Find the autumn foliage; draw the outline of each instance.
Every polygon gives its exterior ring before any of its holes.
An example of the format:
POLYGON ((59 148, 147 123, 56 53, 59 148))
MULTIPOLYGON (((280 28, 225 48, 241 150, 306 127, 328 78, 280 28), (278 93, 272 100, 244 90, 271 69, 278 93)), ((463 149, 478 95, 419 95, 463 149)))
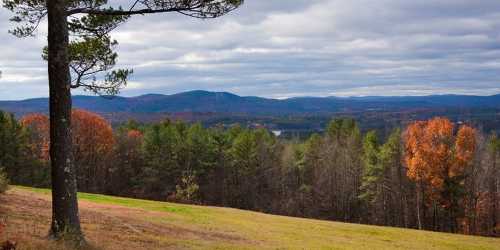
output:
POLYGON ((127 137, 131 140, 135 140, 142 141, 143 135, 140 131, 133 129, 132 129, 127 132, 127 137))
POLYGON ((420 190, 424 193, 425 201, 428 206, 438 203, 442 208, 449 210, 450 217, 455 216, 455 209, 460 201, 466 169, 471 164, 476 148, 476 131, 472 128, 466 125, 460 126, 455 134, 454 124, 445 118, 435 118, 428 121, 418 121, 410 124, 404 134, 405 148, 405 162, 407 166, 407 174, 410 179, 418 183, 420 190))
POLYGON ((442 118, 435 118, 428 121, 419 121, 412 124, 408 127, 404 136, 405 137, 406 155, 405 160, 408 167, 408 176, 415 181, 422 181, 436 188, 441 188, 447 179, 462 175, 465 169, 472 159, 475 149, 475 130, 467 125, 461 126, 455 136, 454 131, 454 126, 448 119, 442 118))
POLYGON ((110 159, 110 154, 113 150, 114 140, 113 131, 109 123, 102 117, 94 113, 76 108, 72 113, 72 126, 73 154, 77 168, 77 176, 79 189, 83 191, 95 191, 104 185, 106 181, 107 173, 105 167, 106 161, 110 159))
POLYGON ((73 142, 76 146, 77 156, 86 157, 92 154, 105 154, 111 152, 114 142, 113 131, 109 123, 102 117, 94 113, 79 109, 77 109, 72 111, 72 124, 73 142))
MULTIPOLYGON (((94 187, 102 184, 105 180, 97 177, 100 175, 105 176, 102 166, 112 151, 115 142, 112 127, 105 119, 97 114, 83 110, 77 109, 72 111, 72 139, 74 143, 73 154, 77 167, 79 188, 83 191, 92 191, 90 187, 94 187)), ((22 125, 28 129, 30 137, 30 146, 35 154, 40 160, 49 161, 49 121, 48 117, 42 114, 32 114, 22 118, 22 125)))
POLYGON ((444 118, 435 118, 431 120, 415 122, 408 127, 405 134, 406 150, 406 155, 405 160, 408 167, 408 176, 413 180, 426 182, 435 187, 441 187, 446 179, 456 176, 461 174, 468 163, 472 158, 475 147, 475 132, 473 128, 466 126, 461 126, 456 136, 453 134, 453 124, 448 120, 444 118))
POLYGON ((457 134, 456 138, 455 147, 456 159, 454 171, 459 171, 468 165, 473 159, 476 147, 476 130, 468 126, 461 126, 457 134))
MULTIPOLYGON (((92 150, 96 153, 105 152, 109 152, 112 148, 114 142, 113 131, 109 123, 102 117, 94 113, 79 109, 77 109, 72 111, 72 123, 73 141, 76 145, 78 154, 89 154, 92 150)), ((42 114, 31 114, 21 118, 21 124, 26 128, 33 132, 31 134, 32 147, 41 153, 39 155, 41 159, 48 159, 49 137, 49 120, 47 116, 42 114)))
POLYGON ((28 129, 30 148, 35 157, 41 160, 45 161, 49 161, 49 128, 49 118, 42 114, 31 114, 26 116, 21 119, 21 123, 24 127, 28 129))

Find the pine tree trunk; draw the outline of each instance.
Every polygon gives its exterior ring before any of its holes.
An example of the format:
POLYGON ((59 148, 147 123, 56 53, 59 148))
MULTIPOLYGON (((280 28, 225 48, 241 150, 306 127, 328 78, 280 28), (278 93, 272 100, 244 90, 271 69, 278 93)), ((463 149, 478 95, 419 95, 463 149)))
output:
POLYGON ((47 5, 48 19, 48 65, 50 100, 50 138, 51 142, 50 149, 51 165, 52 187, 52 223, 50 233, 55 239, 70 237, 82 242, 83 238, 81 231, 78 210, 76 187, 76 178, 72 155, 71 126, 71 98, 69 64, 68 55, 68 46, 69 40, 67 24, 66 4, 67 0, 52 0, 46 1, 47 5))

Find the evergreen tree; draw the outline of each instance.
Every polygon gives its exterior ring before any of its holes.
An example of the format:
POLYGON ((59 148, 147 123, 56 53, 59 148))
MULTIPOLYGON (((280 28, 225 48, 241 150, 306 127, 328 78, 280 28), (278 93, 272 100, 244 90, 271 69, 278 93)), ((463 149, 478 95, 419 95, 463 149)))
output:
POLYGON ((147 129, 144 136, 144 141, 143 148, 146 167, 143 174, 145 185, 145 193, 149 194, 151 198, 160 199, 165 199, 176 186, 176 180, 182 176, 182 170, 179 159, 183 150, 182 145, 183 139, 180 130, 181 126, 168 121, 160 124, 156 124, 147 129))
POLYGON ((4 168, 8 177, 10 178, 13 183, 17 183, 24 179, 28 176, 29 167, 31 159, 28 156, 28 139, 26 131, 14 117, 12 114, 6 113, 0 110, 0 168, 4 168))
POLYGON ((361 187, 362 192, 360 198, 369 202, 370 203, 374 203, 378 200, 381 189, 379 188, 379 184, 381 180, 384 176, 384 170, 382 165, 379 161, 379 155, 380 153, 377 136, 375 131, 369 131, 365 136, 363 142, 363 167, 364 165, 363 174, 363 181, 361 187))
POLYGON ((392 132, 386 142, 380 147, 379 156, 379 161, 384 173, 383 185, 385 208, 383 208, 385 219, 386 217, 386 225, 406 227, 407 223, 406 219, 407 215, 407 190, 410 185, 406 176, 406 172, 402 162, 401 130, 397 128, 392 131, 392 132))
POLYGON ((116 130, 116 141, 114 151, 114 163, 109 166, 110 181, 106 190, 111 193, 117 195, 137 197, 144 197, 144 192, 143 188, 144 184, 141 178, 143 173, 143 168, 144 162, 142 148, 144 137, 142 132, 126 125, 116 130))
POLYGON ((259 164, 258 159, 258 154, 257 143, 255 135, 252 131, 246 130, 237 135, 233 142, 232 146, 230 150, 230 154, 232 161, 230 186, 231 190, 230 199, 233 206, 250 209, 251 207, 252 209, 254 193, 252 188, 255 184, 255 173, 257 165, 259 164))

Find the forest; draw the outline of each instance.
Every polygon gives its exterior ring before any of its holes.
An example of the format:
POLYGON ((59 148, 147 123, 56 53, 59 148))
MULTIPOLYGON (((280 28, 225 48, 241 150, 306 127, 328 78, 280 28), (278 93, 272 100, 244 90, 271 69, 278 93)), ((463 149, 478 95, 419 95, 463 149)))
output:
MULTIPOLYGON (((282 215, 447 232, 500 237, 500 166, 500 140, 496 135, 467 124, 455 124, 444 118, 438 117, 423 121, 415 121, 404 127, 395 129, 387 137, 374 131, 361 132, 360 126, 353 118, 334 118, 321 134, 314 134, 306 139, 286 139, 278 138, 265 129, 251 129, 240 126, 228 128, 221 126, 204 127, 200 124, 166 120, 160 123, 142 124, 132 121, 113 127, 101 115, 78 109, 72 111, 72 139, 79 191, 155 200, 238 208, 282 215)), ((17 120, 12 114, 1 112, 0 120, 0 191, 4 189, 7 178, 11 184, 50 188, 49 119, 45 114, 29 114, 17 120)))

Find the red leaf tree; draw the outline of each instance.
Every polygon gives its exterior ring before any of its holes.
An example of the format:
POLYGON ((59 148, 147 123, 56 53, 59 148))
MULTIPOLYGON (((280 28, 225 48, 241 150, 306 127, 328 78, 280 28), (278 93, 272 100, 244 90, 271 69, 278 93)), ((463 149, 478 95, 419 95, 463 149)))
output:
MULTIPOLYGON (((111 125, 105 119, 99 115, 85 110, 77 109, 72 111, 72 141, 74 142, 73 153, 77 167, 78 185, 80 190, 85 191, 94 191, 100 188, 106 180, 108 176, 104 166, 112 151, 115 142, 111 125)), ((24 127, 28 128, 30 132, 31 146, 41 160, 49 160, 48 147, 49 149, 49 121, 48 117, 42 114, 32 114, 22 118, 22 123, 24 127)))
POLYGON ((40 160, 45 161, 49 160, 49 125, 49 121, 48 117, 42 114, 30 114, 21 118, 21 123, 24 127, 28 129, 29 142, 29 146, 31 150, 33 155, 40 160))
POLYGON ((450 231, 457 231, 457 220, 460 213, 459 209, 461 201, 463 197, 463 183, 465 176, 465 170, 471 163, 473 159, 476 146, 476 130, 466 125, 460 126, 457 133, 454 133, 454 125, 447 118, 435 118, 428 121, 418 121, 409 125, 404 134, 405 148, 405 161, 408 169, 407 174, 409 178, 417 183, 417 197, 419 226, 421 227, 421 214, 424 205, 433 209, 433 229, 437 229, 440 223, 436 223, 436 218, 439 209, 444 210, 447 218, 442 224, 448 227, 450 231))

